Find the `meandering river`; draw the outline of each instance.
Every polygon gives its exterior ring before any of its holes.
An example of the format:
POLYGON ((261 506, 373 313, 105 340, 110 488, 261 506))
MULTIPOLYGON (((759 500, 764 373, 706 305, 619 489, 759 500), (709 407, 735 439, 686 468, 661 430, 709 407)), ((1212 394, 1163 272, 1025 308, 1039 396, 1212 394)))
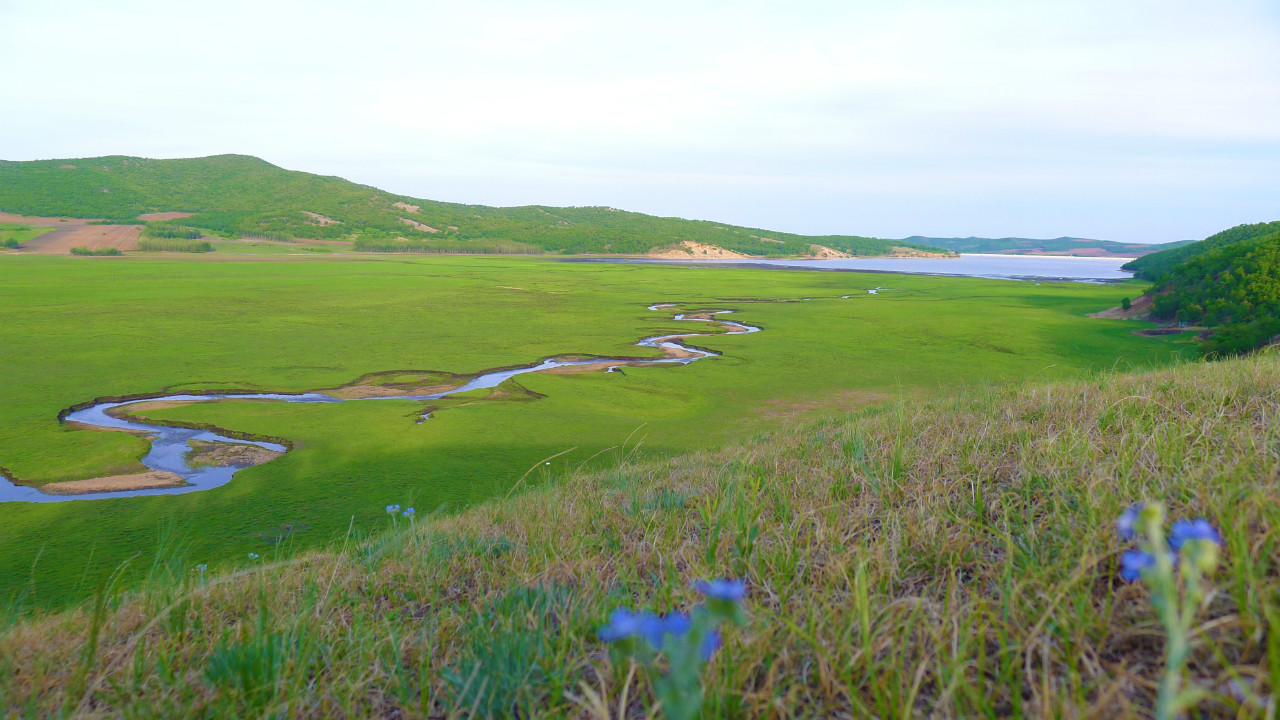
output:
MULTIPOLYGON (((546 359, 539 364, 479 374, 459 387, 431 394, 386 396, 373 398, 347 399, 315 392, 292 394, 269 393, 179 394, 145 397, 123 401, 102 402, 67 414, 63 420, 91 428, 146 434, 151 440, 151 449, 141 461, 150 470, 176 474, 189 484, 183 486, 62 495, 41 492, 37 487, 17 484, 0 474, 0 502, 55 502, 151 495, 171 495, 207 490, 226 484, 245 465, 234 465, 191 468, 186 458, 192 450, 191 442, 251 445, 283 453, 289 448, 277 443, 233 439, 212 431, 169 426, 156 421, 140 422, 113 416, 108 411, 141 403, 170 402, 208 402, 226 400, 248 400, 311 403, 363 402, 390 399, 422 401, 442 398, 479 389, 494 388, 511 377, 569 366, 600 365, 610 371, 617 365, 640 365, 685 364, 714 356, 718 353, 682 344, 685 339, 722 334, 758 333, 760 328, 719 318, 733 310, 706 311, 675 314, 676 321, 711 322, 724 328, 724 333, 689 333, 654 336, 639 340, 638 346, 663 350, 666 355, 660 358, 598 358, 570 360, 546 359)), ((651 305, 648 310, 659 311, 674 307, 674 302, 651 305)))

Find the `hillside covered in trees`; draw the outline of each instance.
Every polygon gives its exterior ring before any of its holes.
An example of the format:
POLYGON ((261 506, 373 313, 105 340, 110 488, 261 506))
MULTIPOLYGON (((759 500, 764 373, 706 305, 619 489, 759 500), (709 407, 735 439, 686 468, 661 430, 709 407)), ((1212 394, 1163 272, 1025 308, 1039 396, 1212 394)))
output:
POLYGON ((1159 282, 1179 265, 1191 259, 1224 247, 1247 242, 1280 232, 1280 221, 1263 223, 1243 224, 1215 234, 1201 241, 1184 244, 1140 257, 1124 265, 1123 269, 1134 272, 1137 277, 1154 282, 1159 282))
POLYGON ((899 248, 934 251, 939 248, 859 236, 807 236, 700 221, 660 217, 602 207, 494 207, 441 202, 401 196, 339 178, 286 170, 251 156, 225 155, 202 158, 161 160, 119 156, 23 162, 0 161, 0 211, 23 215, 95 218, 110 222, 135 222, 143 213, 193 213, 180 221, 180 226, 222 236, 355 241, 357 250, 405 252, 529 252, 638 254, 690 240, 753 256, 807 255, 816 244, 854 255, 885 255, 899 248))
POLYGON ((1244 239, 1221 243, 1205 252, 1198 253, 1174 266, 1162 276, 1162 283, 1153 290, 1152 318, 1206 325, 1215 330, 1204 342, 1203 349, 1208 353, 1237 354, 1265 345, 1280 334, 1280 222, 1265 225, 1241 226, 1219 235, 1233 234, 1244 239), (1275 227, 1270 234, 1258 236, 1255 230, 1261 227, 1275 227))

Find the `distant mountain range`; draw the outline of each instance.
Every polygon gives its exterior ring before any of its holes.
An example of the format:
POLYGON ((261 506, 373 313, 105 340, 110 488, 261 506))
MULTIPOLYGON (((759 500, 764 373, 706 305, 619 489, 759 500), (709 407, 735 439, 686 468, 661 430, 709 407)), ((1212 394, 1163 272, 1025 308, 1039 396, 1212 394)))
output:
POLYGON ((1136 257, 1194 242, 1189 240, 1157 244, 1123 243, 1112 241, 1070 237, 1062 237, 1051 239, 1037 239, 1014 237, 999 238, 957 237, 947 238, 912 236, 900 242, 938 247, 961 253, 981 253, 1107 257, 1136 257))

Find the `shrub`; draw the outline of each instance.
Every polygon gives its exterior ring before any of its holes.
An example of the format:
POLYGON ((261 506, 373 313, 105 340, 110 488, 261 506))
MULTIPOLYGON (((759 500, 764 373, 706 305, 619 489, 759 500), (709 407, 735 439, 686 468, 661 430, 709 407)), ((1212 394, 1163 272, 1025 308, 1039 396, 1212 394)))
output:
POLYGON ((214 251, 212 244, 204 240, 175 237, 155 237, 147 238, 139 239, 138 246, 139 251, 157 252, 157 251, 199 253, 214 251))
POLYGON ((168 223, 157 223, 148 223, 142 231, 142 237, 157 238, 167 238, 198 239, 204 234, 198 229, 176 225, 168 223))
POLYGON ((70 251, 72 255, 87 256, 119 256, 123 254, 118 248, 111 247, 91 249, 87 247, 73 247, 70 251))

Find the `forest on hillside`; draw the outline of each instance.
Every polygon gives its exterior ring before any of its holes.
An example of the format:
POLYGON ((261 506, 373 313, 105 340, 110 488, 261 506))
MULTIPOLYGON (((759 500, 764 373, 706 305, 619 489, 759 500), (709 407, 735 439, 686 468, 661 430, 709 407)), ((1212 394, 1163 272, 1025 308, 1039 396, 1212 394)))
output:
POLYGON ((1164 283, 1153 292, 1152 318, 1210 326, 1214 331, 1203 343, 1202 348, 1206 353, 1237 354, 1262 346, 1280 335, 1280 231, 1264 236, 1248 235, 1246 239, 1224 244, 1179 263, 1166 272, 1164 283))
POLYGON ((1134 272, 1137 277, 1154 282, 1159 282, 1179 265, 1193 258, 1220 248, 1246 242, 1280 232, 1280 221, 1239 225, 1215 234, 1200 241, 1181 245, 1140 257, 1124 265, 1123 269, 1134 272))

